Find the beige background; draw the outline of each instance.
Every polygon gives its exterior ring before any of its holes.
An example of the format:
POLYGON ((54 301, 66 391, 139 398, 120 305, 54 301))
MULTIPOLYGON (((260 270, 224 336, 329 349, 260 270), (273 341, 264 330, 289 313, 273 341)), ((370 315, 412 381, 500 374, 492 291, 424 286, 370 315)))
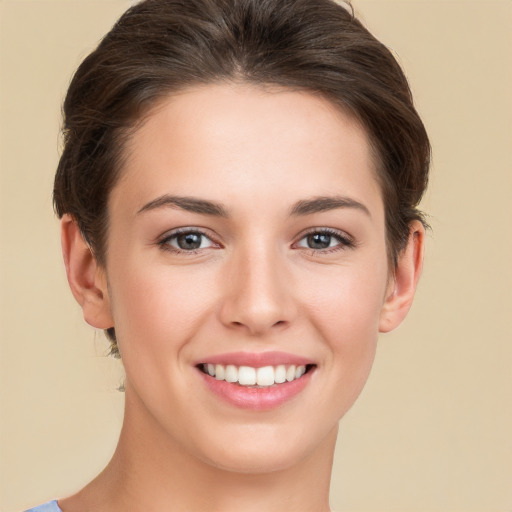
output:
MULTIPOLYGON (((353 0, 356 8, 373 32, 396 51, 411 81, 418 107, 430 133, 434 149, 431 187, 423 206, 430 213, 433 233, 429 238, 425 271, 411 316, 396 333, 382 337, 373 374, 359 402, 343 420, 333 479, 332 506, 342 512, 512 512, 512 1, 379 1, 353 0)), ((88 1, 70 0, 0 0, 0 195, 0 512, 10 512, 73 492, 101 469, 113 451, 122 418, 122 395, 115 390, 123 375, 118 362, 103 357, 107 347, 104 338, 85 325, 67 287, 61 262, 57 223, 51 209, 51 185, 59 151, 59 107, 72 71, 130 2, 119 0, 88 1)))

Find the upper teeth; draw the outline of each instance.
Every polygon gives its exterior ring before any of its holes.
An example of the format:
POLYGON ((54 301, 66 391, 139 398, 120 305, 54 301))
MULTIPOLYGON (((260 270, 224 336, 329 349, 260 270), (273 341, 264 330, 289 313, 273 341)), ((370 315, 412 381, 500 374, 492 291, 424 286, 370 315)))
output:
POLYGON ((203 364, 204 371, 218 380, 224 380, 231 383, 237 383, 244 386, 269 386, 286 382, 290 382, 301 377, 306 372, 306 365, 291 365, 287 366, 283 365, 261 367, 257 368, 246 366, 242 366, 214 364, 203 364))

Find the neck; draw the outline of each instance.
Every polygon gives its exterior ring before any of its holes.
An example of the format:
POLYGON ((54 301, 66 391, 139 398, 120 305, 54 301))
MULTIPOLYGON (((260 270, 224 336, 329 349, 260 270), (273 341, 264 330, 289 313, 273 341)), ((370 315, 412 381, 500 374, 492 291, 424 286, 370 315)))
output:
MULTIPOLYGON (((84 508, 112 512, 127 510, 150 512, 165 510, 185 510, 189 512, 209 510, 256 512, 307 511, 328 512, 329 485, 337 428, 332 430, 315 450, 297 463, 283 469, 262 473, 241 473, 221 469, 203 461, 188 452, 164 431, 150 414, 142 415, 133 413, 137 399, 131 393, 126 398, 125 419, 116 452, 106 469, 76 497, 82 499, 74 503, 87 504, 84 508)), ((75 510, 69 500, 69 507, 62 510, 75 510)), ((66 505, 67 500, 63 500, 61 506, 66 505)))

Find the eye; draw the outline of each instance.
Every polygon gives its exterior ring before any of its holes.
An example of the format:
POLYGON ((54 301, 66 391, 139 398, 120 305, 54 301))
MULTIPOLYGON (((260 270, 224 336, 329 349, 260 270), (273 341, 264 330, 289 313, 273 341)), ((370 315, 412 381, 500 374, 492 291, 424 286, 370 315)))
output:
POLYGON ((212 240, 202 232, 197 230, 188 229, 186 230, 180 230, 170 234, 160 241, 159 244, 165 249, 177 252, 190 252, 211 247, 216 246, 212 240))
POLYGON ((330 229, 316 229, 318 230, 312 231, 299 240, 296 246, 303 248, 312 249, 316 251, 324 251, 330 249, 334 250, 353 247, 354 243, 349 236, 330 229))

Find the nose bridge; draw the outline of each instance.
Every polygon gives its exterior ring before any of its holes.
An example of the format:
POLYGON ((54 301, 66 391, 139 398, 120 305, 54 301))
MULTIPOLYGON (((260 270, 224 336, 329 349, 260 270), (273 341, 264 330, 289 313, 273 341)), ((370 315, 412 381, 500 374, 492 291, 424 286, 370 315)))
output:
POLYGON ((289 323, 292 319, 294 310, 286 261, 284 255, 270 245, 263 244, 249 246, 246 250, 241 251, 230 261, 229 278, 230 284, 222 306, 222 312, 223 322, 231 326, 243 327, 253 335, 265 333, 268 329, 289 323))

